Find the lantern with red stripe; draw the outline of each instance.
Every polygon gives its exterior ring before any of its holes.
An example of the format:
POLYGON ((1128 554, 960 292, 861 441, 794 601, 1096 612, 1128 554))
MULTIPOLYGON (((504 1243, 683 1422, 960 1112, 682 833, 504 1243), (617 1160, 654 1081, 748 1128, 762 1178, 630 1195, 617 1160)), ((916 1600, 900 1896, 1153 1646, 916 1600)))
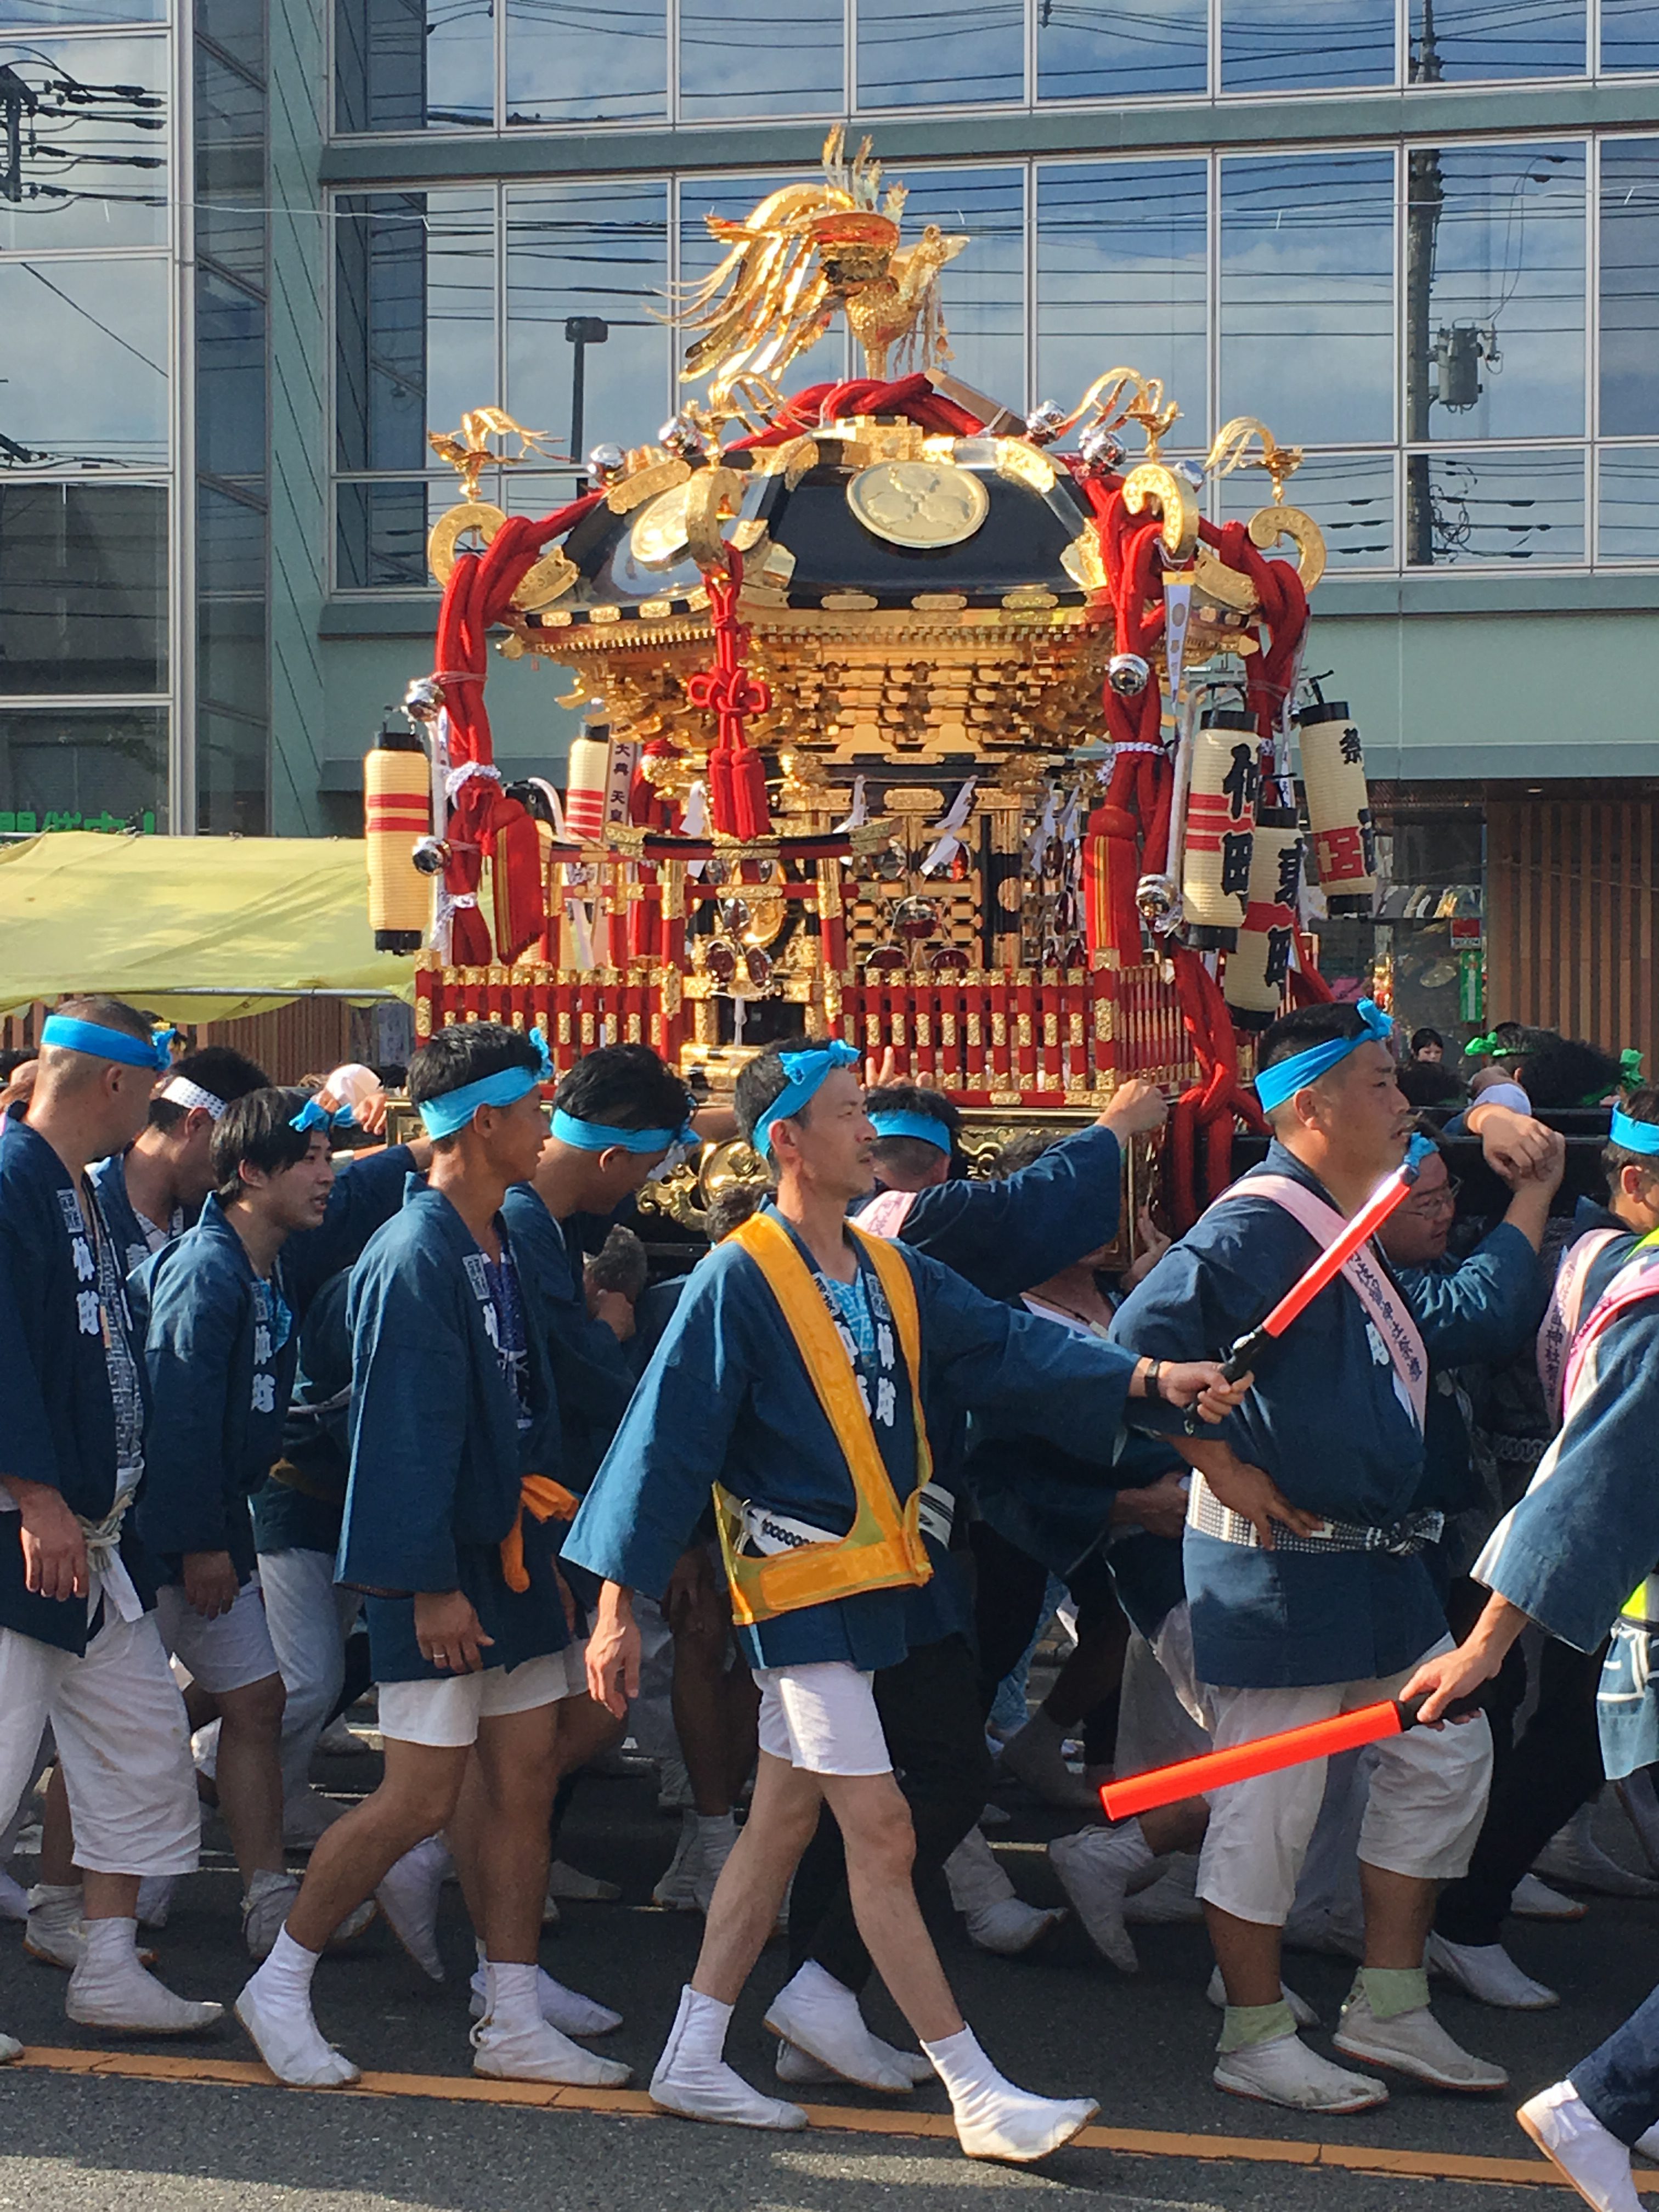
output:
POLYGON ((1299 712, 1300 746, 1314 867, 1330 915, 1371 915, 1376 891, 1375 840, 1361 740, 1346 702, 1320 701, 1299 712))
POLYGON ((1250 882, 1252 845, 1260 778, 1255 716, 1242 708, 1211 708, 1205 712, 1193 740, 1182 861, 1182 893, 1188 941, 1198 950, 1231 949, 1243 921, 1250 882))
POLYGON ((637 744, 614 739, 608 724, 594 723, 571 745, 565 803, 566 835, 582 842, 597 842, 607 824, 624 823, 629 820, 630 791, 640 749, 637 744))
POLYGON ((411 858, 415 844, 431 830, 431 774, 425 750, 414 733, 384 729, 364 760, 365 821, 369 912, 376 950, 404 954, 420 949, 431 918, 431 880, 417 871, 411 858))
POLYGON ((1279 1015, 1295 933, 1297 898, 1302 861, 1302 840, 1295 809, 1267 808, 1258 810, 1255 830, 1248 904, 1237 945, 1226 957, 1223 993, 1236 1029, 1263 1028, 1279 1015))

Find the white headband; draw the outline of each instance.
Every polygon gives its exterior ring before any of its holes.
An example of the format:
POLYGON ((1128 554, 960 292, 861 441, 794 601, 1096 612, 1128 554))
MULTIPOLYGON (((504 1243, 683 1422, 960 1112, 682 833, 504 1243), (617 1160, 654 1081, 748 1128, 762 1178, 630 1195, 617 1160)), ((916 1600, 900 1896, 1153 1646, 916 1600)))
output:
POLYGON ((216 1096, 179 1075, 174 1073, 158 1092, 161 1099, 180 1104, 187 1109, 198 1108, 205 1110, 216 1122, 226 1111, 226 1103, 216 1096))

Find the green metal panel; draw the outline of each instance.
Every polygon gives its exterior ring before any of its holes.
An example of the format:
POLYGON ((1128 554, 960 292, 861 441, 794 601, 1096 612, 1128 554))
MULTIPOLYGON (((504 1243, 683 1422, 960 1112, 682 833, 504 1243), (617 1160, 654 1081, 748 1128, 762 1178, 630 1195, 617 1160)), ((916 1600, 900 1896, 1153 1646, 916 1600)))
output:
MULTIPOLYGON (((920 119, 896 114, 872 118, 867 125, 887 166, 927 160, 975 160, 1225 147, 1254 148, 1441 135, 1652 126, 1659 123, 1659 83, 1613 80, 1565 86, 1432 87, 1340 97, 1054 111, 1011 110, 920 119)), ((416 135, 398 139, 338 139, 326 147, 320 174, 331 185, 705 170, 727 173, 773 165, 816 169, 824 128, 820 122, 596 132, 416 135)))
MULTIPOLYGON (((333 791, 360 789, 356 769, 379 727, 385 708, 399 703, 410 680, 432 672, 433 633, 429 620, 405 635, 329 635, 317 646, 326 696, 316 748, 325 786, 333 791)), ((568 672, 531 659, 508 664, 492 655, 486 695, 496 759, 507 780, 529 774, 549 774, 561 766, 580 726, 580 715, 555 703, 572 688, 568 672)))
POLYGON ((1316 603, 1306 664, 1310 671, 1334 670, 1327 695, 1348 700, 1364 736, 1368 771, 1374 779, 1558 779, 1569 776, 1653 776, 1659 768, 1659 614, 1649 612, 1572 612, 1358 617, 1321 611, 1316 603))
MULTIPOLYGON (((1310 671, 1334 670, 1327 695, 1348 700, 1364 737, 1368 769, 1376 780, 1494 780, 1659 775, 1659 613, 1637 611, 1355 615, 1321 605, 1321 588, 1306 664, 1310 671)), ((414 600, 378 605, 334 600, 320 648, 327 705, 317 749, 328 788, 356 789, 356 764, 373 738, 384 705, 399 701, 407 681, 430 670, 431 608, 414 600), (354 612, 364 617, 360 635, 347 633, 354 612)), ((562 763, 580 717, 554 703, 569 687, 557 667, 492 661, 487 696, 498 757, 507 776, 548 772, 562 763)))

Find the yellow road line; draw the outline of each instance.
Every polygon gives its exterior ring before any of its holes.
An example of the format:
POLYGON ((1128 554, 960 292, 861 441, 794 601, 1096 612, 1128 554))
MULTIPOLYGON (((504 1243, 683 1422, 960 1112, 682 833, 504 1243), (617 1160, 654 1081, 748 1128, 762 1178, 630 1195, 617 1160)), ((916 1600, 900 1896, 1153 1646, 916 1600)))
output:
MULTIPOLYGON (((1076 2146, 1139 2157, 1269 2163, 1478 2184, 1563 2186, 1554 2168, 1540 2158, 1490 2158, 1320 2142, 1315 2142, 1091 2126, 1074 2139, 1076 2146)), ((489 2081, 481 2077, 368 2072, 349 2089, 316 2094, 428 2098, 451 2102, 574 2111, 636 2117, 663 2117, 645 2092, 489 2081)), ((200 2057, 35 2047, 27 2049, 15 2070, 38 2069, 79 2075, 225 2086, 274 2087, 274 2078, 261 2063, 200 2057)), ((862 2134, 953 2140, 953 2124, 946 2114, 810 2105, 805 2108, 814 2128, 862 2134)), ((1636 2187, 1659 2197, 1659 2171, 1637 2171, 1636 2187)))

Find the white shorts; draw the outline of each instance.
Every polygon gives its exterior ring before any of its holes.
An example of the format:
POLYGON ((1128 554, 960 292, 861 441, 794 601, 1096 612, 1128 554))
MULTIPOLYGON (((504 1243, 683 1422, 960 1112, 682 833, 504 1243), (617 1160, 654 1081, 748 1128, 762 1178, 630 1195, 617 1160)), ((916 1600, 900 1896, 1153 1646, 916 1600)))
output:
POLYGON ((0 1826, 9 1822, 33 1773, 43 1729, 51 1722, 70 1805, 76 1865, 85 1871, 145 1876, 188 1874, 198 1864, 201 1818, 185 1710, 152 1614, 124 1622, 106 1606, 106 1622, 82 1657, 0 1627, 0 1826))
POLYGON ((801 1771, 821 1775, 854 1777, 891 1772, 891 1764, 873 1693, 872 1675, 842 1660, 753 1670, 762 1692, 758 1724, 759 1750, 801 1771))
MULTIPOLYGON (((1492 1737, 1485 1715, 1439 1729, 1415 1729, 1375 1746, 1376 1765, 1358 1842, 1359 1860, 1382 1869, 1423 1880, 1449 1881, 1465 1875, 1486 1810, 1492 1767, 1492 1737)), ((1328 1762, 1319 1759, 1213 1792, 1198 1884, 1199 1897, 1238 1918, 1258 1924, 1282 1926, 1288 1917, 1324 1792, 1328 1762)), ((1396 1697, 1420 1661, 1393 1677, 1343 1684, 1275 1689, 1206 1686, 1205 1695, 1215 1711, 1214 1745, 1225 1748, 1396 1697)), ((1424 1659, 1454 1648, 1449 1636, 1423 1655, 1424 1659)))
POLYGON ((398 1681, 378 1686, 379 1726, 384 1737, 428 1747, 464 1748, 477 1741, 481 1721, 516 1714, 553 1705, 568 1696, 586 1693, 584 1645, 577 1641, 556 1654, 537 1656, 511 1669, 498 1667, 434 1680, 398 1681))
POLYGON ((164 1584, 157 1593, 156 1617, 163 1643, 203 1691, 214 1695, 232 1692, 281 1673, 267 1624, 263 1595, 257 1575, 240 1589, 231 1611, 212 1619, 204 1618, 191 1603, 182 1583, 164 1584))

